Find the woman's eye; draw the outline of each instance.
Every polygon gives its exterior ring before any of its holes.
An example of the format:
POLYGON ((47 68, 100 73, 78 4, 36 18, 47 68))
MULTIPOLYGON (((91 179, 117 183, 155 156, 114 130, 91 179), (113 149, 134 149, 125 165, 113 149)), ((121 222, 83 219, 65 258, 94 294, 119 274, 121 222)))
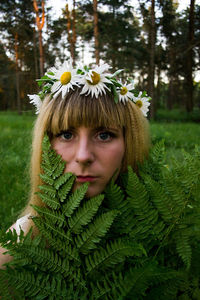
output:
POLYGON ((98 134, 98 138, 102 141, 106 141, 110 140, 113 136, 112 133, 108 132, 102 132, 98 134))
POLYGON ((64 140, 71 140, 73 136, 72 132, 68 131, 64 132, 60 135, 64 140))

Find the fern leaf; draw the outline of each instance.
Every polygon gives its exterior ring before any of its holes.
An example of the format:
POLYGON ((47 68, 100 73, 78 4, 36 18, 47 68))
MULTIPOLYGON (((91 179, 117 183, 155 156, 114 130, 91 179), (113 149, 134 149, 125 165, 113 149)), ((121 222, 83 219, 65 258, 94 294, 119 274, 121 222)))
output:
POLYGON ((144 184, 139 180, 138 176, 134 173, 133 172, 132 168, 128 168, 128 183, 126 189, 128 195, 127 199, 129 202, 133 210, 136 219, 135 226, 130 233, 130 234, 133 238, 135 235, 140 239, 140 235, 141 236, 146 240, 148 236, 152 235, 153 225, 157 223, 158 219, 158 212, 151 204, 149 200, 149 196, 147 192, 147 190, 144 184))
POLYGON ((74 211, 79 205, 81 201, 84 197, 89 185, 90 184, 86 183, 82 185, 81 185, 79 189, 75 190, 75 191, 69 198, 67 202, 63 207, 64 214, 68 217, 70 217, 74 211))
POLYGON ((126 291, 122 291, 121 286, 123 286, 123 283, 124 281, 122 273, 119 273, 117 274, 113 272, 110 274, 106 274, 103 279, 104 280, 96 281, 95 284, 91 283, 93 293, 91 296, 91 298, 96 300, 101 299, 125 299, 122 297, 126 295, 126 291))
POLYGON ((181 232, 176 238, 176 248, 179 255, 182 259, 184 263, 185 264, 187 269, 189 269, 191 264, 192 251, 191 246, 189 242, 189 238, 188 234, 184 234, 181 232))
POLYGON ((35 205, 31 205, 38 213, 48 219, 49 219, 50 222, 55 225, 56 223, 59 227, 63 227, 62 226, 65 221, 65 219, 64 216, 60 213, 62 212, 54 211, 50 210, 49 208, 41 207, 35 205))
POLYGON ((173 210, 172 212, 173 207, 172 202, 170 198, 159 183, 154 180, 149 176, 145 176, 145 185, 147 186, 151 200, 154 204, 158 210, 159 213, 162 217, 165 222, 169 222, 172 220, 173 216, 173 210))
POLYGON ((55 198, 56 196, 56 190, 54 189, 55 188, 49 185, 41 185, 37 187, 41 188, 39 189, 42 191, 46 194, 50 196, 51 197, 55 198))
POLYGON ((148 210, 148 197, 147 192, 144 185, 140 182, 138 177, 137 176, 133 171, 131 167, 129 167, 128 170, 128 181, 126 189, 126 191, 129 197, 128 199, 132 207, 136 210, 142 206, 143 206, 143 210, 146 211, 148 210))
POLYGON ((58 229, 54 226, 51 225, 48 221, 44 222, 45 221, 40 218, 42 217, 34 217, 33 220, 35 224, 43 235, 49 240, 50 240, 57 237, 61 239, 63 241, 65 241, 65 243, 70 243, 68 242, 72 241, 72 238, 69 231, 66 234, 65 231, 60 228, 58 229))
POLYGON ((116 184, 115 183, 113 178, 107 186, 105 190, 105 194, 108 201, 107 205, 108 205, 110 209, 114 209, 124 207, 124 193, 123 193, 121 188, 116 184))
POLYGON ((52 177, 54 180, 60 177, 63 173, 65 169, 65 164, 60 158, 60 161, 55 165, 53 170, 52 177))
POLYGON ((60 198, 60 202, 64 202, 65 201, 67 196, 71 190, 73 184, 75 179, 75 176, 71 176, 67 182, 61 186, 61 187, 58 192, 59 198, 60 198))
POLYGON ((116 217, 118 213, 117 211, 110 211, 108 212, 103 214, 96 218, 93 222, 94 223, 89 224, 87 229, 75 238, 75 240, 77 247, 81 253, 85 254, 89 252, 92 249, 96 248, 96 244, 105 236, 113 222, 116 217))
POLYGON ((49 140, 48 136, 45 136, 43 140, 42 149, 43 149, 42 158, 42 162, 41 166, 43 170, 46 175, 53 178, 54 180, 62 175, 64 171, 66 163, 63 161, 61 156, 56 154, 55 149, 54 151, 51 147, 51 144, 49 140))
POLYGON ((176 175, 177 174, 171 174, 174 172, 170 172, 165 178, 165 180, 164 187, 166 191, 171 198, 172 207, 171 210, 171 214, 174 215, 175 218, 179 216, 183 210, 187 202, 187 198, 188 198, 184 188, 181 185, 182 178, 178 179, 176 175))
POLYGON ((164 169, 165 155, 164 140, 162 140, 155 144, 154 147, 151 148, 149 155, 148 160, 145 160, 143 164, 139 167, 139 172, 140 176, 146 175, 150 175, 155 181, 160 180, 160 178, 162 175, 162 170, 164 169))
POLYGON ((59 190, 60 187, 64 184, 66 184, 69 179, 72 175, 72 173, 66 173, 64 174, 63 174, 54 181, 54 185, 57 191, 58 190, 59 190))
POLYGON ((78 234, 82 231, 82 227, 88 224, 92 219, 96 213, 104 198, 104 196, 103 195, 99 195, 87 201, 83 204, 83 207, 79 208, 76 213, 71 216, 72 217, 68 219, 68 223, 71 231, 77 234, 78 234))
POLYGON ((143 245, 136 244, 138 243, 131 244, 121 240, 116 240, 112 242, 108 244, 107 243, 106 249, 101 249, 97 251, 92 255, 87 256, 86 259, 86 265, 88 273, 94 272, 95 271, 99 269, 99 270, 103 270, 106 268, 112 267, 117 264, 125 261, 126 256, 141 256, 145 254, 147 254, 142 246, 143 245))
POLYGON ((22 251, 24 251, 24 255, 27 256, 33 260, 35 264, 37 264, 43 269, 46 271, 50 271, 52 272, 64 274, 66 276, 71 273, 70 272, 69 261, 65 258, 66 259, 61 258, 58 254, 53 251, 49 249, 42 249, 39 247, 32 247, 28 246, 30 247, 23 247, 22 251))
POLYGON ((49 185, 53 185, 54 181, 51 177, 46 174, 40 174, 40 178, 41 178, 43 182, 49 185))
POLYGON ((60 204, 57 198, 53 198, 46 194, 40 193, 42 192, 37 192, 36 194, 38 195, 45 204, 51 208, 56 210, 56 209, 60 208, 60 204))

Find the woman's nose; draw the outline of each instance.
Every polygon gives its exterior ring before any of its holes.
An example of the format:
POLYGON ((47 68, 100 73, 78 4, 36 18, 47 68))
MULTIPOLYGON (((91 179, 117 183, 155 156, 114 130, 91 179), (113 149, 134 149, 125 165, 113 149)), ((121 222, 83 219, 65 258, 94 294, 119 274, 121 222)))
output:
POLYGON ((80 137, 79 142, 77 145, 76 154, 76 162, 80 164, 88 164, 93 162, 94 160, 94 156, 92 144, 87 137, 80 137))

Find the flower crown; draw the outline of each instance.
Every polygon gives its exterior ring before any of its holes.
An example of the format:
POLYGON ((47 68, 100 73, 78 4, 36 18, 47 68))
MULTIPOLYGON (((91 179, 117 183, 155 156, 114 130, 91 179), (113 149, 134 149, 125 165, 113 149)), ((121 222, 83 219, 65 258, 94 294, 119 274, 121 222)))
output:
POLYGON ((55 98, 61 94, 64 99, 66 95, 71 89, 73 90, 75 86, 82 87, 80 94, 86 94, 86 96, 90 95, 93 97, 98 98, 99 95, 106 94, 107 91, 113 94, 115 103, 120 102, 125 103, 128 101, 133 101, 141 110, 144 116, 147 116, 147 112, 149 111, 149 107, 151 98, 147 96, 146 92, 139 92, 135 90, 134 85, 132 80, 128 83, 123 84, 120 80, 118 81, 115 77, 123 70, 119 70, 112 74, 108 73, 109 68, 110 68, 108 64, 102 64, 91 69, 86 66, 79 66, 75 69, 72 65, 72 59, 67 60, 62 65, 55 67, 49 69, 42 78, 37 80, 38 84, 42 89, 37 95, 28 95, 30 99, 30 103, 33 103, 36 107, 36 113, 39 113, 42 101, 47 94, 51 94, 52 97, 55 98))

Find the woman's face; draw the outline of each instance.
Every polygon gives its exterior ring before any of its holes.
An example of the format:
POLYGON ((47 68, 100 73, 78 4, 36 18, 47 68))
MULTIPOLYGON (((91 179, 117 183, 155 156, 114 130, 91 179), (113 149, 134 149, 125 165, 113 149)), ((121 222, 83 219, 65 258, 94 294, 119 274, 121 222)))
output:
POLYGON ((62 132, 52 140, 52 146, 56 151, 57 153, 61 155, 66 164, 65 172, 71 172, 76 175, 77 178, 73 189, 75 189, 85 182, 89 182, 89 187, 87 193, 87 197, 92 197, 97 195, 102 192, 113 175, 120 170, 125 150, 124 139, 122 129, 114 127, 104 128, 94 128, 81 126, 77 128, 70 128, 67 130, 62 132))

